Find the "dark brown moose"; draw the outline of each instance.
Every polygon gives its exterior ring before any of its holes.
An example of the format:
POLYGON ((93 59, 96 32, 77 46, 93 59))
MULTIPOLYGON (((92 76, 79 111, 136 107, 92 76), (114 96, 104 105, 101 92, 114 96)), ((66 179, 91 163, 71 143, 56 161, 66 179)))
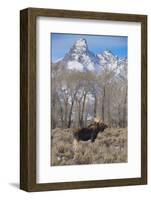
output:
POLYGON ((94 123, 90 124, 88 127, 75 130, 73 134, 74 138, 74 142, 76 142, 76 143, 80 141, 86 141, 91 140, 89 141, 94 142, 97 137, 97 136, 99 132, 102 132, 107 128, 109 127, 101 120, 97 118, 95 118, 94 123))

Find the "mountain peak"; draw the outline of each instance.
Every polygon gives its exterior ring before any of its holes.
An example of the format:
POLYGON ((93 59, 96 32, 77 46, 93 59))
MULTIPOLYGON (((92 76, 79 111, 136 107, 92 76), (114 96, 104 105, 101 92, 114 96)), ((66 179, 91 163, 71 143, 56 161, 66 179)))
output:
POLYGON ((67 68, 72 69, 76 69, 78 68, 84 71, 94 71, 99 70, 99 60, 95 55, 95 54, 88 49, 88 45, 86 40, 85 38, 81 38, 77 40, 70 49, 69 52, 65 55, 64 60, 67 64, 67 68), (76 67, 77 66, 79 67, 76 67))
POLYGON ((111 50, 107 49, 105 49, 104 52, 112 53, 111 50))
POLYGON ((84 53, 88 51, 88 45, 86 39, 82 38, 81 38, 77 40, 73 45, 71 49, 71 51, 75 52, 84 53))
POLYGON ((112 51, 108 49, 105 49, 103 53, 103 54, 112 55, 113 55, 112 51))
POLYGON ((87 47, 87 45, 88 47, 87 42, 85 38, 81 38, 79 39, 75 42, 75 46, 79 47, 83 46, 87 47))

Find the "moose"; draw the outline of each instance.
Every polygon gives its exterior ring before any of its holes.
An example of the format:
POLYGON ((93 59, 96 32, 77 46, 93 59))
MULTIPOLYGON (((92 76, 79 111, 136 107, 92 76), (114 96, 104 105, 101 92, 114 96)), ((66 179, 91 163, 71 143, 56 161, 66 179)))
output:
POLYGON ((75 144, 80 141, 86 141, 90 140, 92 143, 95 142, 95 138, 96 139, 99 132, 102 132, 107 128, 109 127, 101 120, 102 119, 96 118, 94 119, 94 123, 90 124, 88 127, 75 130, 73 134, 74 138, 74 142, 75 144))

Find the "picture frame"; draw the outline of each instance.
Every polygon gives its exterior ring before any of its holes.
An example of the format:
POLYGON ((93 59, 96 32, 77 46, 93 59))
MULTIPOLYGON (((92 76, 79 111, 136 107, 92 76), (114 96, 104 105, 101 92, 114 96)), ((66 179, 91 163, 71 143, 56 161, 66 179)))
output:
POLYGON ((147 15, 129 14, 109 13, 101 12, 81 11, 35 8, 28 8, 20 11, 20 189, 30 192, 40 191, 72 189, 91 188, 122 186, 135 185, 142 185, 147 184, 147 15), (37 94, 38 80, 37 71, 38 73, 37 64, 37 24, 36 20, 40 17, 44 17, 44 19, 58 18, 64 21, 65 19, 70 21, 75 20, 82 21, 89 20, 93 23, 93 21, 108 23, 116 22, 133 24, 138 23, 140 24, 140 30, 141 34, 140 39, 140 49, 141 53, 140 58, 140 66, 141 80, 140 78, 141 95, 140 99, 141 103, 141 124, 136 124, 141 127, 140 138, 141 145, 140 146, 141 151, 140 156, 140 175, 139 177, 102 179, 102 180, 93 179, 74 181, 72 179, 69 181, 44 182, 40 183, 37 182, 37 160, 38 156, 37 143, 37 131, 38 121, 36 120, 39 113, 37 111, 37 94))

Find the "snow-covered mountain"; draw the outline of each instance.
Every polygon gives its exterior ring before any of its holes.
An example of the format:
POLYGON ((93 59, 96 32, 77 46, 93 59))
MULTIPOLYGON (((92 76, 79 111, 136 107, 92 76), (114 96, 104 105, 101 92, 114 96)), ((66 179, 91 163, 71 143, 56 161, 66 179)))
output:
POLYGON ((117 75, 118 74, 121 73, 122 69, 126 67, 127 67, 127 58, 117 58, 119 57, 115 55, 109 50, 104 50, 104 52, 96 55, 92 52, 89 50, 88 45, 86 39, 82 38, 78 40, 77 40, 70 49, 65 55, 64 58, 58 60, 52 65, 54 66, 61 70, 63 69, 74 70, 83 71, 81 72, 88 71, 97 72, 97 73, 101 72, 101 71, 104 66, 110 68, 110 69, 115 71, 117 75))
POLYGON ((95 54, 88 49, 88 45, 86 40, 82 38, 82 39, 77 40, 66 55, 65 55, 64 59, 63 59, 66 64, 67 68, 71 70, 88 71, 100 71, 100 69, 99 60, 95 54))
POLYGON ((99 59, 101 65, 107 64, 110 63, 116 63, 118 61, 118 57, 113 54, 110 50, 106 50, 101 54, 97 54, 97 56, 99 59))
POLYGON ((100 62, 100 66, 104 66, 110 69, 110 70, 114 70, 115 74, 120 76, 122 78, 126 78, 127 76, 127 59, 126 57, 122 58, 120 58, 112 53, 110 50, 105 50, 103 53, 99 54, 97 54, 98 59, 99 57, 100 62))

